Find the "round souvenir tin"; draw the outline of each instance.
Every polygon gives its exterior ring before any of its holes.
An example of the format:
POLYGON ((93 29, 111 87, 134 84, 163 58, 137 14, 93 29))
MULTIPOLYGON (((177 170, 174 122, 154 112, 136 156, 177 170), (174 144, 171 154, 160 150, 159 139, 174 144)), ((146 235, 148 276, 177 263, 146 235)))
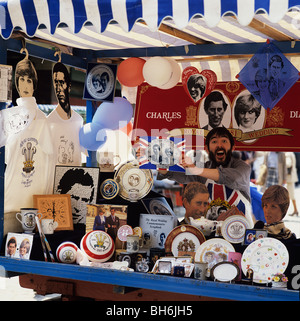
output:
POLYGON ((68 242, 64 242, 59 245, 56 251, 56 256, 58 261, 62 263, 73 263, 76 261, 76 257, 78 248, 76 244, 72 242, 66 241, 68 242))
POLYGON ((90 261, 97 262, 105 262, 111 258, 114 252, 115 248, 114 242, 110 235, 106 232, 97 230, 98 231, 92 231, 88 233, 82 238, 80 246, 81 250, 85 253, 90 261))

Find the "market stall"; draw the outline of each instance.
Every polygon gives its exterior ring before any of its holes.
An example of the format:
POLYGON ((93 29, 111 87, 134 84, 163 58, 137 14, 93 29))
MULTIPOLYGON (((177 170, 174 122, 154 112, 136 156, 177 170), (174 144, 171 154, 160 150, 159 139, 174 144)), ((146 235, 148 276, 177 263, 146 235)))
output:
MULTIPOLYGON (((5 175, 12 171, 5 157, 13 158, 9 145, 15 139, 8 139, 0 154, 0 203, 2 254, 0 264, 7 275, 20 274, 20 282, 22 286, 34 289, 43 294, 51 292, 60 293, 67 298, 87 297, 101 300, 105 291, 105 300, 166 300, 165 292, 170 293, 170 300, 205 300, 213 298, 235 300, 299 300, 298 274, 299 256, 299 242, 288 244, 266 237, 247 242, 247 232, 249 237, 254 226, 246 218, 248 209, 243 193, 233 191, 225 203, 227 216, 220 231, 213 237, 206 231, 212 228, 216 234, 218 224, 206 226, 194 224, 176 226, 177 220, 167 199, 152 191, 153 182, 152 169, 161 168, 176 172, 184 172, 177 162, 146 159, 140 164, 130 157, 117 168, 96 156, 97 150, 106 144, 113 144, 105 130, 117 131, 128 127, 134 112, 131 104, 135 104, 134 129, 143 129, 143 135, 136 131, 132 139, 146 148, 167 145, 180 154, 183 150, 204 148, 205 124, 194 120, 205 119, 200 113, 202 100, 194 99, 188 91, 188 79, 194 74, 204 76, 208 90, 202 96, 206 98, 214 88, 224 92, 226 88, 230 105, 247 86, 242 84, 242 70, 268 39, 295 69, 299 68, 299 44, 298 12, 299 1, 128 1, 122 0, 92 1, 41 1, 22 0, 0 2, 1 41, 0 63, 6 65, 9 52, 27 52, 26 60, 36 57, 87 71, 83 97, 86 101, 87 122, 78 126, 79 145, 89 152, 87 166, 70 165, 64 152, 64 166, 52 166, 52 176, 44 181, 52 184, 53 192, 34 192, 34 223, 29 229, 24 222, 30 206, 20 205, 17 209, 5 207, 5 196, 15 197, 14 189, 8 191, 5 175), (31 259, 12 258, 8 248, 13 237, 20 248, 25 239, 31 243, 31 259), (7 212, 19 212, 21 207, 23 211, 18 215, 25 234, 6 229, 7 212), (78 198, 86 196, 84 215, 79 211, 72 214, 71 199, 76 194, 75 184, 80 185, 78 198), (139 61, 144 74, 141 82, 132 84, 126 77, 139 61), (279 289, 271 286, 277 275, 287 271, 289 276, 288 289, 279 289), (108 95, 103 94, 117 76, 126 98, 114 97, 115 81, 108 95), (160 102, 155 102, 158 108, 151 110, 150 97, 169 96, 163 104, 167 110, 160 114, 160 102), (102 212, 108 221, 111 212, 117 212, 117 222, 107 223, 104 230, 95 226, 102 223, 102 212), (148 134, 146 126, 152 126, 151 120, 168 131, 148 134), (44 219, 53 219, 57 225, 41 226, 37 213, 42 211, 44 219), (130 58, 138 58, 122 75, 120 66, 130 58), (177 129, 192 137, 189 144, 172 131, 177 129), (176 123, 182 103, 186 108, 185 118, 176 123), (223 259, 210 264, 204 257, 212 254, 223 259), (148 239, 162 227, 163 231, 153 244, 148 239), (269 259, 264 268, 258 269, 254 261, 269 259), (47 202, 53 204, 49 218, 43 208, 47 202), (66 176, 75 181, 72 187, 62 180, 66 176), (59 214, 58 203, 71 215, 59 214), (206 273, 200 273, 202 268, 200 264, 206 264, 206 273), (191 239, 195 246, 185 243, 186 238, 191 239), (93 184, 85 183, 87 177, 93 179, 93 184), (198 137, 203 139, 197 145, 193 140, 198 137), (239 225, 239 232, 230 233, 235 227, 239 225), (123 128, 114 123, 123 120, 123 128), (237 208, 239 212, 236 216, 230 214, 237 208), (240 73, 239 82, 235 77, 240 73)), ((288 107, 289 118, 284 118, 284 99, 292 102, 299 84, 297 71, 295 79, 280 97, 281 106, 266 105, 262 107, 264 117, 251 135, 234 126, 231 114, 227 126, 237 142, 237 150, 265 150, 298 151, 300 147, 295 140, 297 136, 297 106, 288 107), (281 143, 273 139, 274 135, 281 139, 281 143)), ((23 139, 19 142, 24 160, 24 173, 34 175, 32 159, 37 151, 23 139)), ((71 108, 63 102, 58 76, 65 71, 53 69, 53 79, 59 106, 71 108)), ((54 135, 47 132, 40 136, 47 161, 51 165, 50 148, 43 140, 54 135)), ((209 209, 223 207, 218 202, 220 188, 207 186, 216 192, 209 209)), ((115 158, 114 154, 103 149, 101 158, 115 158)), ((291 68, 283 73, 292 78, 291 68)), ((0 109, 8 110, 4 99, 0 109)), ((30 185, 28 177, 21 182, 30 185)), ((230 192, 226 189, 221 193, 228 196, 230 192)), ((45 177, 39 176, 40 184, 45 177)), ((37 120, 33 117, 28 124, 37 120)), ((54 131, 60 128, 53 125, 54 131)))

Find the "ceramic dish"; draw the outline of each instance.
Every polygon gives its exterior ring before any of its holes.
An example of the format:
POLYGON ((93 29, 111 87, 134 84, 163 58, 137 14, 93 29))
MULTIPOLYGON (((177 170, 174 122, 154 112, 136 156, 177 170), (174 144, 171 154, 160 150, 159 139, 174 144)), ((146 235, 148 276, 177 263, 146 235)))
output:
POLYGON ((238 215, 234 215, 227 218, 226 219, 222 224, 221 232, 224 239, 230 242, 231 243, 241 243, 244 239, 246 229, 250 229, 250 225, 248 221, 244 216, 238 215))
POLYGON ((103 198, 107 199, 111 199, 118 195, 119 190, 119 186, 115 180, 111 179, 107 179, 101 184, 100 188, 100 192, 103 198))
POLYGON ((127 225, 123 225, 120 227, 119 228, 117 232, 117 235, 120 240, 120 241, 125 242, 127 240, 127 236, 133 234, 133 230, 131 226, 127 225))
POLYGON ((166 253, 172 252, 173 256, 177 257, 179 251, 186 252, 195 252, 200 245, 206 240, 202 232, 196 228, 190 225, 182 225, 176 227, 169 233, 165 243, 165 249, 166 253))
POLYGON ((98 231, 92 231, 86 234, 81 240, 80 248, 87 256, 90 261, 97 262, 105 262, 111 258, 114 252, 115 248, 114 242, 110 235, 103 231, 96 230, 98 231))
POLYGON ((253 270, 253 281, 257 283, 268 283, 272 281, 272 276, 278 273, 284 273, 288 265, 289 259, 289 254, 284 244, 275 238, 265 237, 266 238, 259 239, 249 244, 243 253, 241 263, 243 274, 247 275, 248 268, 253 270))
POLYGON ((78 248, 76 244, 72 242, 67 242, 64 242, 59 245, 56 251, 56 256, 58 261, 62 263, 73 263, 76 261, 76 257, 78 248))
POLYGON ((233 246, 227 241, 223 239, 217 238, 213 238, 206 241, 202 244, 200 246, 197 250, 195 256, 195 261, 198 262, 207 262, 208 264, 208 268, 211 269, 216 264, 223 261, 228 261, 228 258, 229 252, 235 252, 235 250, 233 246))
POLYGON ((167 168, 174 165, 179 163, 181 154, 181 152, 176 146, 173 141, 172 141, 168 139, 153 139, 149 144, 146 153, 151 164, 153 164, 158 166, 162 168, 167 168))
POLYGON ((220 262, 213 266, 211 270, 211 278, 217 281, 222 282, 229 282, 233 281, 237 279, 240 273, 239 268, 237 265, 231 262, 220 262))
POLYGON ((144 197, 151 191, 153 184, 153 178, 152 171, 148 169, 140 169, 137 161, 129 161, 121 166, 115 173, 114 179, 119 185, 119 195, 123 198, 127 200, 131 200, 132 193, 136 193, 136 199, 140 199, 144 197))

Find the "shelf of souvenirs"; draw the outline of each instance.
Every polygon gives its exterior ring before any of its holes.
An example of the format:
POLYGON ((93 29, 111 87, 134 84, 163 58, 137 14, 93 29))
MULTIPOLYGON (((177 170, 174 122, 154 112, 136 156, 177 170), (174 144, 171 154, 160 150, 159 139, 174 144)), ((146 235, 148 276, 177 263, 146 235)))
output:
POLYGON ((191 277, 174 276, 162 270, 163 273, 148 273, 125 270, 105 268, 94 266, 83 266, 75 264, 70 264, 19 259, 1 256, 0 261, 2 276, 12 276, 22 274, 27 274, 52 278, 64 279, 77 281, 92 282, 134 288, 138 288, 161 291, 177 293, 223 299, 261 301, 261 300, 272 301, 299 301, 299 291, 294 290, 271 287, 265 284, 256 284, 246 279, 233 282, 221 282, 208 279, 202 280, 191 277))

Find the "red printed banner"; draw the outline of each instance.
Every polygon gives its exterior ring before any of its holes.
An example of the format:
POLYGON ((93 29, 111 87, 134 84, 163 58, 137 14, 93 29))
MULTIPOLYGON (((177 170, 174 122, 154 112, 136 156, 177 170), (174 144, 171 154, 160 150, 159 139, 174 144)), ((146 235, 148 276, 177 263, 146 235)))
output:
POLYGON ((181 83, 169 90, 162 90, 144 83, 138 89, 134 122, 133 141, 137 136, 172 137, 182 136, 186 141, 186 149, 193 149, 204 148, 204 139, 210 129, 217 126, 223 126, 229 129, 235 138, 237 150, 260 151, 300 151, 300 104, 299 99, 300 84, 298 80, 272 110, 267 110, 257 102, 245 87, 239 82, 217 82, 212 92, 194 104, 181 83))

